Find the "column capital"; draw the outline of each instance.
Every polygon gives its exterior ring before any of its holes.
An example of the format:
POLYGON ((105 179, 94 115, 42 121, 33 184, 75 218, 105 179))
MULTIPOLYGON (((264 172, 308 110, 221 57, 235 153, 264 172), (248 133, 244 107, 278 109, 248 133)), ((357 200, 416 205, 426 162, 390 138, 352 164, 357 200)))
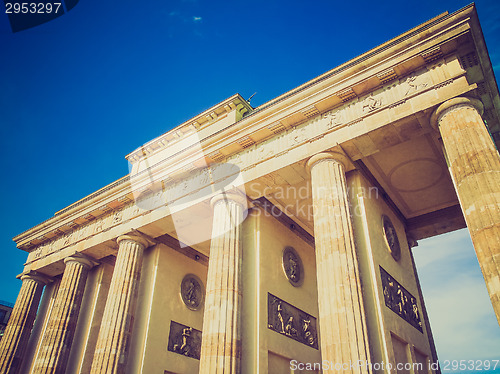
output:
POLYGON ((137 243, 143 246, 143 250, 149 247, 154 244, 150 242, 147 238, 139 233, 135 232, 131 233, 119 236, 117 239, 118 246, 119 244, 120 246, 120 242, 126 240, 132 241, 137 243))
POLYGON ((30 271, 28 272, 24 272, 17 276, 17 278, 21 279, 23 282, 25 279, 29 279, 33 280, 42 285, 45 285, 51 282, 52 280, 51 278, 38 272, 34 271, 30 271))
POLYGON ((351 163, 347 156, 341 153, 337 152, 322 152, 313 156, 307 161, 306 166, 307 171, 310 173, 313 166, 320 162, 325 161, 331 160, 336 162, 342 165, 346 170, 351 164, 351 163))
POLYGON ((69 256, 64 259, 64 263, 66 264, 70 262, 76 262, 84 266, 88 269, 90 269, 97 264, 97 262, 88 256, 85 255, 80 253, 76 253, 73 255, 69 256))
POLYGON ((216 195, 211 198, 210 203, 211 207, 213 208, 218 203, 222 201, 227 201, 229 200, 233 202, 238 204, 244 208, 247 206, 247 200, 245 194, 236 189, 234 189, 229 191, 225 191, 216 195))
POLYGON ((471 107, 477 110, 481 117, 484 111, 484 107, 481 101, 477 99, 473 98, 465 97, 457 97, 446 101, 440 105, 438 107, 433 113, 430 120, 431 124, 435 129, 439 130, 438 126, 441 118, 449 112, 456 109, 460 107, 471 107))

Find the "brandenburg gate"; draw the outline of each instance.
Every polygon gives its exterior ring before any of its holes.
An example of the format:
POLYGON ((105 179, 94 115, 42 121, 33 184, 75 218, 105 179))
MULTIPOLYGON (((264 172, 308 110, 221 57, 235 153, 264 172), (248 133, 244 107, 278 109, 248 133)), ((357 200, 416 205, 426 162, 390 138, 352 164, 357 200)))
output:
POLYGON ((500 158, 495 143, 500 144, 499 94, 474 4, 455 12, 442 14, 372 50, 254 109, 238 93, 126 155, 131 173, 56 213, 53 217, 14 238, 18 248, 29 253, 20 278, 22 286, 0 347, 0 373, 130 373, 263 373, 411 373, 402 364, 421 364, 412 373, 435 373, 437 357, 412 253, 417 240, 468 227, 496 316, 500 320, 500 158))

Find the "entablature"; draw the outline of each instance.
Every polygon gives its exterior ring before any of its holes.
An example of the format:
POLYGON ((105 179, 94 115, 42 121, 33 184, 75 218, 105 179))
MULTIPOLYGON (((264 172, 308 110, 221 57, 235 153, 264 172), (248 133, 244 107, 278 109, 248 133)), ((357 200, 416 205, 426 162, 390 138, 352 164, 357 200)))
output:
MULTIPOLYGON (((235 95, 182 125, 159 137, 127 156, 128 160, 136 165, 147 163, 137 166, 134 173, 119 180, 59 212, 51 219, 14 238, 19 248, 29 251, 46 244, 58 240, 63 247, 71 244, 70 236, 73 231, 81 239, 85 238, 84 228, 97 219, 113 221, 113 215, 125 209, 130 209, 130 219, 152 212, 136 210, 131 207, 138 195, 145 199, 170 193, 167 201, 175 201, 193 192, 182 187, 187 180, 207 171, 207 167, 223 161, 234 164, 241 170, 244 182, 254 181, 284 166, 283 163, 296 163, 308 157, 319 149, 326 150, 338 144, 346 144, 345 150, 353 160, 368 156, 380 150, 375 141, 367 135, 391 123, 413 116, 419 124, 418 134, 431 130, 426 118, 433 107, 450 98, 464 93, 477 94, 477 85, 469 82, 467 68, 461 62, 460 47, 472 41, 470 31, 474 8, 467 7, 460 11, 434 19, 419 27, 253 110, 241 96, 235 95), (223 117, 236 112, 240 114, 219 129, 215 123, 223 117), (199 146, 180 147, 182 140, 199 146), (171 153, 169 149, 178 145, 179 151, 171 153), (361 139, 358 143, 347 141, 361 139)), ((492 103, 499 97, 489 86, 484 94, 493 96, 492 103)), ((400 132, 395 141, 408 140, 400 132)), ((208 177, 205 183, 212 184, 217 182, 208 177)), ((200 190, 207 186, 196 184, 196 188, 200 190)))

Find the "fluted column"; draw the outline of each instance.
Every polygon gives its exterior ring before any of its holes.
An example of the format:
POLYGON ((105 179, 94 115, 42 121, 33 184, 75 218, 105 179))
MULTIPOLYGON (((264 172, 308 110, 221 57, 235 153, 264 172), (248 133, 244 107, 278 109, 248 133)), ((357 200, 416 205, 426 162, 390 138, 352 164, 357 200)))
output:
POLYGON ((34 365, 33 374, 45 374, 52 373, 63 374, 65 371, 79 314, 81 303, 89 269, 93 266, 93 262, 86 256, 79 254, 64 258, 65 268, 52 310, 47 325, 34 365))
POLYGON ((143 237, 136 235, 122 235, 117 240, 119 247, 118 252, 102 320, 92 364, 91 373, 98 374, 124 373, 127 360, 130 335, 131 333, 137 295, 137 290, 140 279, 144 248, 149 247, 149 242, 143 237))
POLYGON ((244 196, 231 192, 216 195, 211 201, 214 212, 213 226, 207 278, 202 345, 200 363, 200 373, 214 373, 235 374, 240 372, 241 344, 241 282, 241 272, 242 250, 241 225, 245 203, 244 196))
MULTIPOLYGON (((314 231, 316 251, 319 315, 322 359, 334 363, 365 362, 370 361, 370 356, 357 256, 355 247, 346 185, 345 168, 348 162, 343 155, 335 153, 322 153, 312 157, 307 164, 311 173, 314 219, 314 231)), ((357 370, 349 369, 342 372, 370 373, 369 368, 362 367, 357 370)), ((324 370, 322 373, 333 372, 324 370)))
POLYGON ((0 374, 13 374, 17 373, 20 367, 25 349, 28 343, 40 300, 44 285, 48 283, 48 279, 42 275, 34 272, 21 275, 22 285, 3 337, 0 342, 0 374))
POLYGON ((472 98, 459 97, 450 100, 440 105, 431 118, 434 126, 438 128, 442 138, 451 173, 455 182, 455 186, 476 253, 497 318, 500 324, 500 156, 481 117, 483 106, 480 101, 472 98))

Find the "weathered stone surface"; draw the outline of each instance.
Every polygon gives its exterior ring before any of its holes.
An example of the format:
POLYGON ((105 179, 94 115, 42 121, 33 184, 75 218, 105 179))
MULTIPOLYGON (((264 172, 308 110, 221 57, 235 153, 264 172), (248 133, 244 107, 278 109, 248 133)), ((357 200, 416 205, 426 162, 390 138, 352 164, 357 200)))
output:
POLYGON ((57 294, 55 303, 49 319, 45 333, 42 340, 33 371, 34 374, 49 374, 47 373, 61 374, 65 372, 79 313, 84 290, 89 269, 93 266, 93 262, 84 255, 75 255, 65 259, 65 270, 57 294))
POLYGON ((129 342, 132 326, 136 300, 144 249, 149 246, 149 242, 140 236, 125 235, 118 238, 119 249, 112 278, 94 355, 94 359, 92 364, 91 373, 123 373, 126 365, 129 342))
POLYGON ((241 283, 241 263, 242 259, 241 226, 244 202, 241 196, 231 193, 224 193, 213 197, 212 202, 214 210, 213 233, 211 242, 207 281, 200 369, 200 373, 240 373, 241 346, 241 300, 242 296, 241 283))
POLYGON ((18 372, 28 341, 36 314, 44 285, 48 282, 47 278, 39 274, 33 273, 21 275, 22 285, 3 337, 0 342, 0 373, 5 374, 9 373, 14 374, 18 372))
MULTIPOLYGON (((321 153, 311 158, 307 164, 311 172, 314 218, 314 229, 316 248, 316 255, 320 330, 322 359, 335 363, 357 362, 358 360, 369 361, 370 355, 365 316, 355 244, 350 215, 346 183, 345 170, 348 162, 344 156, 340 154, 321 153)), ((368 367, 362 367, 359 372, 364 373, 372 372, 368 367)))
MULTIPOLYGON (((103 268, 90 274, 66 371, 86 373, 155 373, 240 372, 244 374, 289 372, 291 359, 310 363, 325 360, 341 364, 357 361, 396 363, 436 358, 415 270, 408 251, 407 235, 419 239, 466 227, 438 135, 429 124, 429 117, 440 104, 452 100, 436 112, 460 198, 494 304, 498 301, 498 179, 497 157, 468 99, 453 99, 467 94, 481 96, 492 132, 499 132, 499 96, 473 4, 457 12, 436 18, 364 54, 255 109, 238 93, 130 153, 131 173, 56 213, 53 217, 14 238, 18 248, 29 252, 24 272, 37 271, 59 279, 65 268, 62 260, 79 252, 100 260, 103 268), (378 267, 383 266, 408 292, 405 296, 422 312, 422 333, 399 317, 411 312, 390 298, 386 308, 378 267), (241 190, 256 207, 242 229, 243 201, 231 193, 210 199, 228 185, 241 190), (201 361, 190 358, 195 329, 204 333, 201 361), (208 286, 204 304, 202 287, 181 284, 187 274, 194 274, 208 286), (169 321, 178 321, 179 326, 168 345, 169 321), (264 297, 271 294, 282 300, 270 308, 264 297), (385 214, 392 223, 384 238, 382 220, 385 214), (319 316, 315 338, 308 316, 319 316), (306 314, 290 312, 283 299, 306 314), (159 244, 147 251, 148 237, 159 244), (285 248, 296 248, 297 256, 290 256, 285 248), (309 159, 310 173, 303 167, 309 159), (257 204, 268 201, 270 208, 257 204)), ((72 319, 61 315, 55 328, 52 319, 57 286, 45 293, 21 368, 31 373, 38 350, 45 370, 51 367, 39 346, 47 327, 53 330, 72 319)), ((30 331, 40 290, 23 286, 18 319, 9 339, 18 358, 30 331)), ((52 346, 72 334, 52 334, 52 346)), ((54 353, 63 363, 67 347, 54 353)))
POLYGON ((441 133, 450 168, 464 215, 486 284, 497 318, 500 324, 500 156, 481 117, 483 108, 482 103, 475 99, 460 97, 444 102, 435 112, 433 118, 441 133))

